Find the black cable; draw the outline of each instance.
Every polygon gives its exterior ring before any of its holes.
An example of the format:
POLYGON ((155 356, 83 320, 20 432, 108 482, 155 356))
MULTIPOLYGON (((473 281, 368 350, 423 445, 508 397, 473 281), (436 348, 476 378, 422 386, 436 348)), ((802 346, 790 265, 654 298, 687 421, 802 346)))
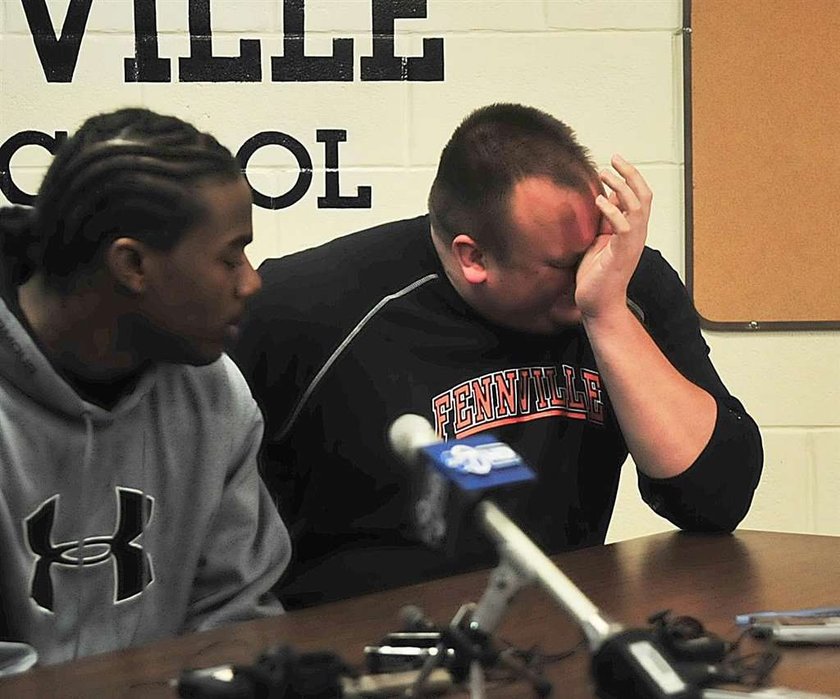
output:
POLYGON ((533 668, 542 667, 565 660, 573 655, 586 646, 585 639, 581 639, 577 644, 565 650, 557 652, 551 653, 542 652, 537 644, 528 649, 519 649, 509 642, 502 640, 507 647, 514 650, 514 654, 529 666, 533 668))

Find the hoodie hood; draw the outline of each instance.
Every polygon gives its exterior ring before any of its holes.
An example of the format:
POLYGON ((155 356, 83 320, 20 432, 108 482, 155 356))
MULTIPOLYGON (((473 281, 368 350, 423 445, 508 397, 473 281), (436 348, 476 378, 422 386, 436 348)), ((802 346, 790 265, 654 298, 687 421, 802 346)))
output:
POLYGON ((3 298, 0 302, 0 376, 30 398, 50 411, 72 418, 87 416, 95 423, 111 421, 134 406, 150 389, 154 382, 157 369, 153 367, 145 373, 132 392, 122 397, 114 408, 109 410, 84 400, 62 376, 57 372, 3 298))

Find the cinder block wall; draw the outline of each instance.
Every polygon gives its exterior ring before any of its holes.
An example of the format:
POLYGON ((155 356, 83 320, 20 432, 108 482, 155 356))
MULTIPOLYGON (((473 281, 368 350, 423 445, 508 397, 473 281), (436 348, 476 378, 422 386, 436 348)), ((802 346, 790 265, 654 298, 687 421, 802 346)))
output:
MULTIPOLYGON (((310 246, 375 223, 422 213, 439 151, 458 121, 473 108, 495 101, 517 101, 541 107, 569 122, 602 165, 617 151, 638 165, 656 193, 648 241, 684 274, 684 232, 681 4, 678 0, 419 0, 397 3, 386 0, 304 0, 288 15, 281 0, 211 0, 209 17, 191 0, 95 0, 86 21, 66 22, 69 0, 46 0, 49 24, 41 17, 28 21, 23 9, 42 2, 0 2, 0 155, 8 156, 11 181, 26 194, 35 191, 51 155, 42 145, 12 146, 38 131, 52 139, 57 131, 73 131, 90 113, 136 104, 179 115, 216 134, 234 152, 251 145, 248 180, 268 200, 286 198, 283 208, 254 207, 255 241, 248 252, 254 262, 310 246), (378 43, 393 41, 393 55, 404 57, 404 79, 371 80, 362 61, 373 54, 373 26, 379 27, 378 43), (347 61, 305 66, 295 80, 282 79, 297 45, 305 55, 329 57, 348 50, 347 61), (198 60, 208 39, 213 57, 244 57, 238 61, 198 60), (396 3, 411 17, 393 17, 396 3), (239 75, 225 75, 232 62, 239 66, 239 75)), ((729 388, 742 399, 762 426, 766 450, 765 476, 744 527, 840 535, 840 514, 834 500, 840 495, 840 333, 707 333, 714 360, 729 388)), ((638 501, 632 464, 627 463, 609 539, 616 540, 670 528, 638 501)), ((12 190, 7 185, 0 198, 5 204, 12 190)))

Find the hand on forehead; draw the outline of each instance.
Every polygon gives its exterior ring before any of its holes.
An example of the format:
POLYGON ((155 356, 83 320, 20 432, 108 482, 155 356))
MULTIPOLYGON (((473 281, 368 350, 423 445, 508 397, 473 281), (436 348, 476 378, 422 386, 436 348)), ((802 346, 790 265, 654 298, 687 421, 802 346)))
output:
POLYGON ((561 187, 546 177, 528 177, 517 183, 512 192, 510 209, 512 226, 527 240, 534 238, 555 240, 568 248, 570 252, 578 252, 590 244, 598 232, 601 214, 595 203, 596 191, 588 195, 567 187, 561 187))

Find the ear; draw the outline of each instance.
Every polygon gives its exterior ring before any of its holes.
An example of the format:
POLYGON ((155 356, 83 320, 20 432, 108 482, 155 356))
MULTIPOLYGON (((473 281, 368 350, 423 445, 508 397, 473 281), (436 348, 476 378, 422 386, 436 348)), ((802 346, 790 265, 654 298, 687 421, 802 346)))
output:
POLYGON ((107 267, 117 282, 128 291, 135 294, 139 294, 145 291, 148 281, 147 275, 148 259, 148 252, 146 246, 138 240, 128 237, 121 237, 114 240, 109 246, 106 252, 105 261, 107 267))
POLYGON ((455 261, 458 265, 466 281, 472 284, 483 284, 487 278, 486 257, 484 253, 475 241, 469 236, 465 234, 459 234, 452 240, 451 251, 455 261))

